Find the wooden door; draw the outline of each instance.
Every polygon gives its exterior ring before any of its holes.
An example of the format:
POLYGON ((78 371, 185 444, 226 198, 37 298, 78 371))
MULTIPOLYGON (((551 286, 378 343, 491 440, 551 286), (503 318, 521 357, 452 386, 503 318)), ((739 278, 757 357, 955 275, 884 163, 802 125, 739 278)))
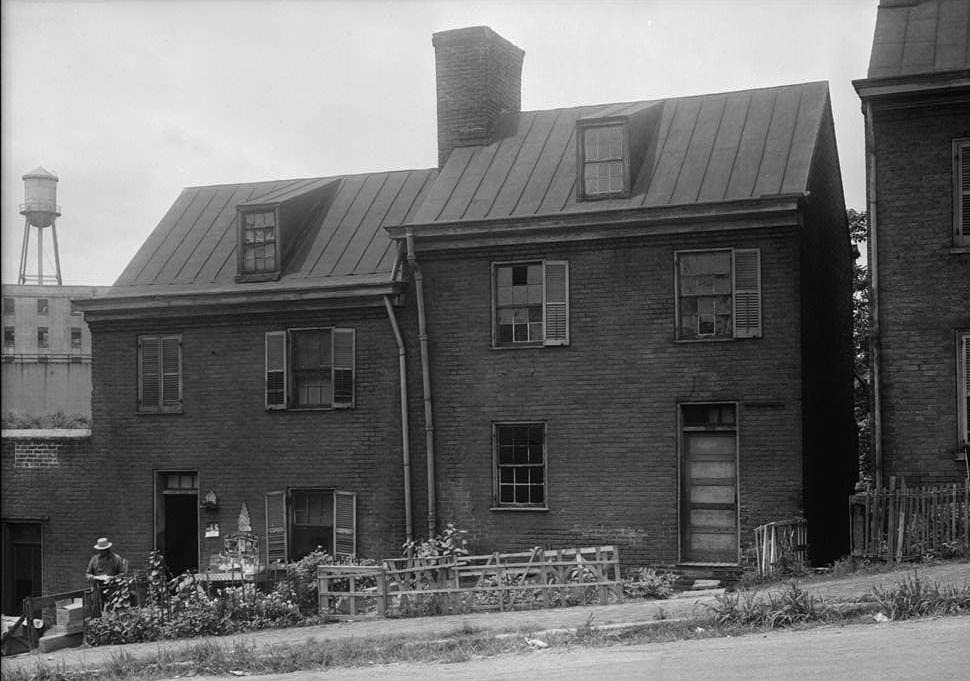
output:
POLYGON ((683 562, 724 563, 738 563, 737 457, 736 432, 694 432, 684 429, 682 452, 681 558, 683 562))

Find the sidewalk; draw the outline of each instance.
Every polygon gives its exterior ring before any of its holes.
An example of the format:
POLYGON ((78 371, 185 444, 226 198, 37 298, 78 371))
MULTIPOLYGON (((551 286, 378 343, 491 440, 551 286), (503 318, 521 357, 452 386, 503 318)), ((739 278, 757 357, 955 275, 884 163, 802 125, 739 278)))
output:
MULTIPOLYGON (((405 636, 418 640, 443 638, 469 631, 480 633, 523 633, 582 627, 589 622, 594 626, 617 625, 634 625, 664 619, 683 618, 706 614, 706 606, 716 602, 713 595, 685 596, 679 598, 655 601, 628 601, 620 604, 500 613, 483 613, 402 619, 367 620, 252 632, 208 639, 226 646, 241 643, 262 648, 353 639, 377 640, 405 636)), ((69 648, 46 654, 36 652, 2 659, 2 672, 6 674, 19 669, 29 669, 40 663, 62 670, 96 669, 122 654, 136 659, 152 657, 160 651, 179 649, 203 639, 192 639, 88 648, 69 648)), ((859 598, 876 585, 889 586, 911 577, 915 570, 902 570, 889 573, 827 580, 821 579, 801 584, 806 591, 833 601, 843 601, 859 598)), ((970 582, 970 561, 926 567, 916 567, 915 571, 921 580, 959 585, 970 582)), ((764 593, 783 591, 788 585, 775 585, 759 590, 764 593)))

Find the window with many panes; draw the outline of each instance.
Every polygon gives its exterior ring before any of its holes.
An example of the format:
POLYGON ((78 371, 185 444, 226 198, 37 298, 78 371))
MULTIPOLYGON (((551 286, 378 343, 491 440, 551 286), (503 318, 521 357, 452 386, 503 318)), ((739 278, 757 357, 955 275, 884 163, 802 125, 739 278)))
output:
POLYGON ((761 336, 761 274, 760 249, 723 249, 706 251, 680 251, 676 253, 677 339, 688 340, 744 338, 761 336))
POLYGON ((546 450, 545 423, 505 423, 494 425, 495 499, 495 507, 527 507, 546 508, 546 450))
POLYGON ((181 336, 177 334, 170 335, 146 335, 138 337, 138 412, 180 412, 182 407, 181 336))
POLYGON ((37 349, 49 349, 49 331, 48 327, 37 327, 37 349))
POLYGON ((953 197, 954 219, 954 246, 970 246, 970 139, 960 139, 953 142, 953 197))
POLYGON ((265 397, 266 409, 350 408, 354 406, 355 394, 355 330, 343 328, 311 328, 269 332, 265 333, 265 360, 266 364, 265 397))
POLYGON ((493 269, 494 289, 493 346, 506 347, 568 344, 568 263, 564 261, 534 261, 526 262, 494 264, 493 269))
POLYGON ((263 210, 261 211, 240 211, 239 218, 241 223, 240 232, 240 259, 239 270, 241 274, 269 274, 279 272, 278 249, 277 210, 263 210))
POLYGON ((627 173, 625 147, 625 126, 620 123, 610 125, 599 125, 580 128, 580 138, 581 142, 580 155, 582 174, 582 195, 586 198, 622 194, 627 191, 626 180, 627 173))
POLYGON ((80 327, 71 327, 70 332, 70 342, 72 350, 80 350, 82 346, 82 331, 80 327))
POLYGON ((957 335, 957 360, 958 374, 957 378, 958 388, 958 420, 959 440, 963 450, 962 454, 964 457, 970 455, 970 330, 957 335))

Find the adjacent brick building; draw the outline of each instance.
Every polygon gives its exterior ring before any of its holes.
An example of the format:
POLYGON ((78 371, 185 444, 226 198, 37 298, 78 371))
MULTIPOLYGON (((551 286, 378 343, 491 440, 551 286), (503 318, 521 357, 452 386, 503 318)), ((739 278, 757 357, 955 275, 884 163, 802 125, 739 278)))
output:
MULTIPOLYGON (((107 533, 133 561, 155 546, 179 569, 208 569, 242 516, 260 538, 262 562, 297 558, 314 546, 372 557, 396 555, 402 542, 456 522, 479 550, 617 543, 624 563, 739 566, 747 557, 754 525, 806 515, 815 560, 833 557, 842 550, 844 497, 854 483, 855 447, 851 386, 850 252, 827 85, 815 83, 705 96, 520 113, 522 51, 483 26, 436 34, 440 169, 185 189, 106 297, 83 305, 94 339, 92 458, 101 481, 117 495, 118 512, 103 522, 83 506, 72 511, 90 519, 90 541, 107 533)), ((66 578, 57 574, 44 585, 56 589, 66 578)))
POLYGON ((970 476, 967 465, 970 344, 970 4, 960 0, 883 0, 879 7, 868 76, 856 82, 866 120, 871 237, 868 248, 872 274, 876 481, 882 487, 893 477, 910 485, 956 482, 970 476))

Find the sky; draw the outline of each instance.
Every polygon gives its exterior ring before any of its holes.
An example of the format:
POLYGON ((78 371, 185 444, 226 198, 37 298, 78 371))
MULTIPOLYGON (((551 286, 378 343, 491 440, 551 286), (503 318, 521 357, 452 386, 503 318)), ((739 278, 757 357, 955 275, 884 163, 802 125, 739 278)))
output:
MULTIPOLYGON (((485 24, 524 50, 522 108, 528 110, 685 96, 822 80, 829 81, 847 208, 865 208, 864 122, 851 80, 865 77, 878 0, 534 0, 465 2, 458 0, 101 0, 0 0, 0 95, 2 282, 16 283, 25 221, 17 206, 24 201, 23 175, 40 165, 59 175, 57 231, 63 284, 111 285, 184 187, 428 167, 436 165, 433 32, 485 24)), ((53 255, 47 235, 45 273, 53 272, 53 255)), ((37 271, 31 246, 31 271, 37 271)))

